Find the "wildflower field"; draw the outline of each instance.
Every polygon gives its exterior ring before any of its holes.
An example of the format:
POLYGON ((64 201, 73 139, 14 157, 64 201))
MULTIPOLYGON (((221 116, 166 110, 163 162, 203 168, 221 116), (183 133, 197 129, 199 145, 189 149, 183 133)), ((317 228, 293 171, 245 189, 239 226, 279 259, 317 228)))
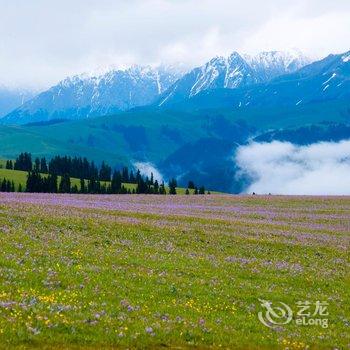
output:
POLYGON ((297 197, 209 195, 205 196, 128 196, 52 195, 48 194, 0 193, 0 348, 96 349, 107 348, 188 348, 287 349, 350 349, 350 282, 349 278, 350 197, 297 197), (284 303, 295 309, 298 302, 327 302, 328 329, 318 325, 297 325, 293 320, 288 323, 265 325, 259 321, 258 314, 263 311, 260 300, 284 303))

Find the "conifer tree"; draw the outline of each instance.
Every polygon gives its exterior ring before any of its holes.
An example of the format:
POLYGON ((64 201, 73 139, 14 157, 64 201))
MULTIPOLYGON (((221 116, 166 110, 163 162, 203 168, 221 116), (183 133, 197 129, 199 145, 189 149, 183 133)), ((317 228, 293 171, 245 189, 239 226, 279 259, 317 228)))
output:
POLYGON ((195 185, 193 181, 189 181, 188 186, 189 189, 195 189, 195 185))
POLYGON ((174 195, 178 194, 176 192, 177 183, 176 179, 172 179, 169 183, 169 194, 174 195))
POLYGON ((47 178, 48 188, 48 192, 51 193, 57 193, 58 191, 58 180, 57 175, 51 174, 49 174, 47 178))
POLYGON ((84 194, 85 192, 86 194, 86 188, 85 181, 82 177, 80 180, 80 193, 84 194))
POLYGON ((164 181, 163 181, 159 188, 159 194, 164 195, 166 195, 166 191, 164 181))
POLYGON ((159 184, 157 180, 155 180, 153 188, 153 193, 155 194, 159 194, 159 184))
POLYGON ((38 158, 36 158, 34 164, 34 171, 39 172, 41 172, 40 166, 41 162, 40 164, 40 159, 38 158))
POLYGON ((6 192, 6 188, 7 182, 5 178, 4 178, 2 182, 1 183, 1 192, 6 192))
POLYGON ((70 176, 68 174, 64 174, 66 175, 61 176, 61 178, 59 186, 59 192, 62 193, 70 193, 71 189, 71 183, 70 176))
POLYGON ((47 174, 48 172, 48 168, 47 163, 45 158, 42 158, 40 161, 40 169, 41 173, 47 174))
POLYGON ((13 170, 13 165, 12 160, 7 160, 6 163, 6 169, 13 170))
POLYGON ((25 152, 26 153, 21 153, 17 158, 14 165, 14 170, 31 171, 32 169, 32 159, 30 154, 25 152))
POLYGON ((134 174, 132 170, 131 170, 129 175, 129 179, 130 183, 136 183, 136 179, 134 174))
POLYGON ((70 192, 75 194, 79 193, 79 191, 77 185, 75 185, 77 184, 73 185, 70 192))
POLYGON ((111 184, 111 193, 116 194, 120 193, 122 185, 122 179, 121 175, 119 171, 114 171, 113 174, 111 184))
POLYGON ((122 182, 127 183, 129 183, 129 172, 127 167, 124 167, 122 170, 122 182))

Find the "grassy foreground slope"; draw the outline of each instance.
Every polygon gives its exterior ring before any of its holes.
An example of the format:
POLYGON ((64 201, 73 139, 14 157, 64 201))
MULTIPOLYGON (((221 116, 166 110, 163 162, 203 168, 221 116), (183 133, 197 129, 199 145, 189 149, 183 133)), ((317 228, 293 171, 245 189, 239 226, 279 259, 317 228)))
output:
POLYGON ((349 228, 350 198, 283 197, 183 196, 105 196, 0 194, 0 348, 45 347, 52 349, 74 348, 132 347, 145 348, 176 347, 262 349, 322 349, 346 348, 350 342, 349 323, 350 292, 349 277, 349 228), (259 299, 287 303, 295 312, 297 301, 327 301, 329 328, 323 328, 317 325, 299 326, 294 320, 289 323, 268 328, 258 321, 258 312, 262 310, 259 299))

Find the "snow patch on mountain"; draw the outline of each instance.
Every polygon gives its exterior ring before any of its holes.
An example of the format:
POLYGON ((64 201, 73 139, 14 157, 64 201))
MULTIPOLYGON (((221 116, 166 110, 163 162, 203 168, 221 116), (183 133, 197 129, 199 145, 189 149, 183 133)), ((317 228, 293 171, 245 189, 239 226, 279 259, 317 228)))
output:
POLYGON ((348 53, 342 57, 343 62, 346 63, 350 61, 350 52, 348 53))

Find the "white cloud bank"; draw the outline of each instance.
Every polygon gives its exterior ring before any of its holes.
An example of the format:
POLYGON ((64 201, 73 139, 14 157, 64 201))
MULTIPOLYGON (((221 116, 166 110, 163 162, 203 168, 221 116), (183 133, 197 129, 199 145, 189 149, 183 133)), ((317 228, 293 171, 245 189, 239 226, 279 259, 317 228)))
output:
POLYGON ((133 164, 135 168, 140 170, 140 171, 143 176, 148 176, 150 179, 152 172, 153 174, 154 180, 157 180, 160 184, 163 180, 163 176, 162 175, 152 163, 148 162, 137 162, 133 164))
POLYGON ((235 159, 241 170, 241 175, 247 175, 253 180, 252 184, 245 190, 248 192, 296 195, 350 195, 350 141, 342 141, 338 143, 323 142, 306 146, 297 146, 290 143, 275 141, 271 143, 253 143, 249 145, 240 147, 236 154, 235 159))

